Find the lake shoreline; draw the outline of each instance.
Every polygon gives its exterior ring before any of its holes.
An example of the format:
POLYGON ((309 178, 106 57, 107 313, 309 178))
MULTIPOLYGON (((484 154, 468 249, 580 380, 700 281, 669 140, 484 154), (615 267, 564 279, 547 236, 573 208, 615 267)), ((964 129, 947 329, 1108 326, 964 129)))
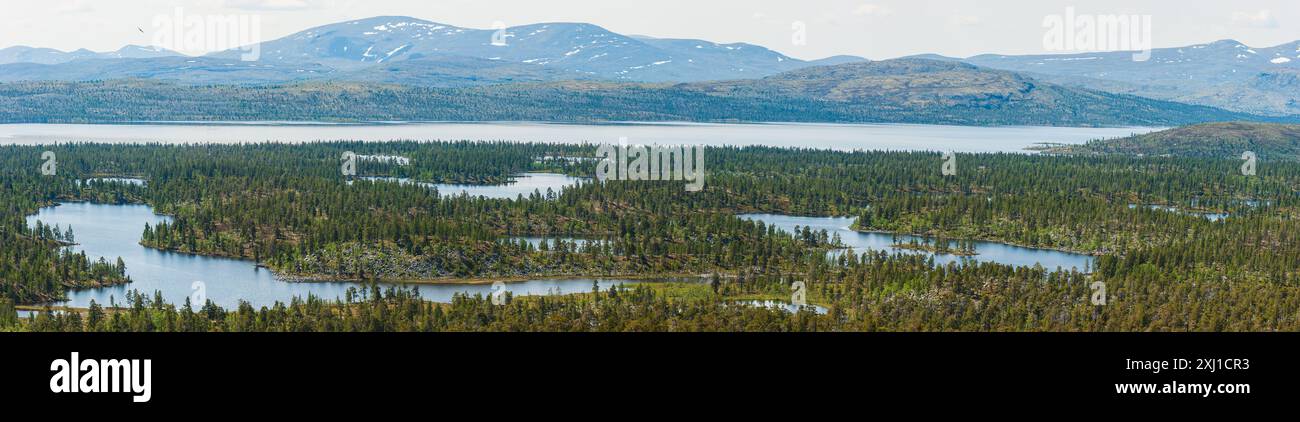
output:
MULTIPOLYGON (((417 288, 423 286, 477 286, 494 284, 500 282, 510 284, 540 281, 616 281, 683 283, 700 283, 708 280, 713 274, 691 274, 666 273, 662 274, 612 275, 591 276, 587 275, 560 275, 529 277, 498 277, 444 278, 419 280, 405 279, 388 279, 370 280, 317 278, 308 280, 295 281, 277 278, 281 282, 292 284, 332 283, 346 282, 362 286, 375 285, 392 285, 417 288)), ((67 306, 62 304, 70 300, 65 299, 45 302, 16 304, 15 309, 20 311, 41 312, 48 308, 57 311, 87 311, 89 307, 67 306)), ((91 290, 104 287, 122 286, 130 287, 130 282, 105 286, 70 289, 68 291, 91 290)), ((719 274, 720 279, 735 279, 734 275, 719 274)), ((134 290, 142 295, 150 292, 134 290)), ((119 308, 124 309, 119 302, 119 308)))
MULTIPOLYGON (((993 238, 966 238, 950 237, 949 240, 967 240, 999 244, 1048 252, 1054 252, 1084 255, 1095 257, 1106 255, 1104 252, 1077 250, 1066 248, 1056 248, 1028 245, 1017 242, 993 238)), ((854 227, 849 227, 849 229, 860 233, 868 233, 888 235, 920 237, 932 239, 940 235, 894 232, 881 230, 861 229, 854 227)), ((976 256, 980 254, 976 253, 969 256, 976 256)), ((950 252, 946 254, 957 254, 950 252)), ((901 247, 905 249, 911 248, 901 247)))
MULTIPOLYGON (((687 278, 708 278, 714 273, 660 273, 638 274, 604 274, 600 275, 578 274, 560 274, 507 276, 414 278, 386 277, 367 279, 334 276, 322 274, 283 274, 265 263, 252 260, 245 257, 222 254, 208 254, 161 248, 140 242, 139 245, 152 250, 195 257, 229 259, 248 263, 271 272, 276 280, 286 283, 306 284, 315 283, 334 283, 339 282, 365 284, 434 285, 473 285, 492 284, 498 282, 513 283, 542 280, 596 279, 601 280, 620 280, 629 279, 633 280, 687 278)), ((720 277, 735 277, 719 273, 720 277)))
POLYGON ((310 122, 117 122, 101 124, 73 123, 0 123, 0 144, 45 145, 69 142, 132 144, 139 145, 154 143, 197 144, 219 143, 240 144, 269 142, 291 144, 325 142, 336 140, 379 142, 401 140, 418 141, 531 142, 561 144, 590 144, 615 143, 621 138, 643 144, 680 144, 710 146, 762 146, 782 148, 804 148, 846 151, 948 151, 960 153, 1004 153, 1036 154, 1024 149, 1043 142, 1074 144, 1154 132, 1162 128, 1125 126, 1111 127, 1038 126, 995 125, 991 126, 969 126, 907 123, 701 122, 534 122, 528 121, 484 122, 398 122, 348 123, 310 122))
POLYGON ((1076 126, 1054 125, 1009 125, 1005 124, 975 125, 940 123, 910 123, 883 121, 873 122, 851 121, 755 121, 720 119, 716 120, 671 120, 653 121, 589 120, 407 120, 397 121, 375 120, 286 120, 278 121, 184 120, 74 121, 0 121, 0 125, 92 125, 115 126, 129 125, 154 126, 216 126, 273 127, 277 126, 300 127, 392 126, 415 125, 553 125, 576 126, 656 126, 789 125, 826 126, 945 126, 979 128, 1064 128, 1087 129, 1149 129, 1153 127, 1125 125, 1086 125, 1076 126))
MULTIPOLYGON (((599 275, 548 275, 526 276, 490 277, 445 277, 425 279, 397 278, 363 279, 333 277, 327 276, 275 276, 281 282, 304 284, 342 282, 365 284, 388 284, 416 286, 444 285, 444 286, 493 284, 497 282, 510 283, 516 283, 532 281, 557 281, 581 279, 600 280, 645 280, 668 279, 706 279, 713 274, 669 273, 649 273, 651 274, 599 275)), ((728 279, 734 276, 719 275, 728 279)))
POLYGON ((879 230, 861 230, 856 225, 856 217, 851 216, 837 217, 814 217, 777 214, 748 213, 736 215, 741 218, 762 222, 791 233, 795 227, 808 228, 815 232, 824 230, 831 234, 839 234, 842 246, 830 250, 827 255, 831 259, 847 253, 857 254, 862 251, 870 250, 894 253, 920 253, 935 258, 937 266, 950 262, 961 264, 968 261, 981 262, 990 262, 1019 267, 1032 267, 1036 265, 1049 269, 1069 270, 1073 268, 1082 271, 1094 263, 1099 253, 1037 247, 995 240, 946 236, 950 240, 967 240, 976 242, 975 255, 961 254, 954 250, 949 252, 920 251, 896 247, 896 243, 908 240, 898 238, 933 239, 938 236, 898 233, 879 230))

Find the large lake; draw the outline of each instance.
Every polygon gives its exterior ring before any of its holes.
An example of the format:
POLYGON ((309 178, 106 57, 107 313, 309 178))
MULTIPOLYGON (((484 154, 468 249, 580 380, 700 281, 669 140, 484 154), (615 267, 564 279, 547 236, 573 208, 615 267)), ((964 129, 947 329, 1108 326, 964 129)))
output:
MULTIPOLYGON (((68 292, 69 301, 59 304, 74 307, 88 307, 91 300, 107 306, 111 297, 123 305, 127 291, 137 290, 151 295, 159 290, 167 301, 179 304, 195 293, 194 282, 201 282, 206 298, 228 309, 237 306, 241 298, 256 307, 270 306, 278 301, 288 303, 294 296, 305 298, 310 294, 327 299, 344 298, 348 287, 368 288, 360 283, 338 282, 289 283, 277 280, 269 270, 256 267, 252 261, 198 256, 149 249, 138 244, 144 225, 168 221, 168 217, 155 214, 150 207, 143 205, 108 205, 85 203, 67 203, 59 206, 43 208, 37 214, 26 218, 30 227, 37 219, 46 224, 73 227, 76 242, 75 251, 83 251, 93 260, 103 257, 111 263, 121 256, 133 281, 127 285, 72 291, 68 292)), ((505 289, 517 295, 567 294, 589 292, 594 282, 604 289, 617 285, 644 281, 610 279, 571 278, 567 279, 544 279, 507 283, 505 289)), ((449 303, 455 293, 490 295, 494 290, 491 284, 422 284, 405 286, 417 288, 424 299, 449 303)), ((696 279, 657 280, 660 281, 700 281, 696 279)), ((391 284, 380 283, 382 288, 391 284)))
POLYGON ((273 123, 96 125, 92 124, 0 124, 0 144, 41 144, 88 141, 120 143, 146 142, 177 143, 191 142, 232 143, 272 141, 294 143, 330 140, 386 141, 391 140, 495 140, 564 143, 615 143, 623 136, 632 144, 664 144, 799 147, 844 150, 870 150, 982 152, 1025 152, 1025 148, 1042 142, 1076 144, 1095 139, 1113 138, 1154 131, 1160 128, 1083 128, 1061 127, 982 127, 904 124, 740 124, 640 123, 590 125, 547 123, 507 122, 500 123, 299 124, 273 123))
MULTIPOLYGON (((804 217, 770 214, 746 214, 739 217, 763 222, 768 225, 774 225, 782 230, 793 233, 796 227, 808 227, 814 231, 826 230, 830 234, 839 233, 842 241, 850 249, 832 251, 830 256, 834 257, 847 252, 858 254, 870 250, 909 253, 921 253, 933 256, 937 265, 968 260, 994 262, 1017 266, 1033 266, 1038 264, 1050 270, 1061 269, 1068 270, 1073 268, 1083 271, 1090 268, 1093 258, 1087 255, 1053 250, 1022 247, 1000 243, 979 241, 975 242, 976 256, 962 256, 950 254, 939 254, 894 248, 894 235, 885 233, 860 232, 850 229, 855 219, 851 217, 804 217)), ((923 239, 916 236, 898 235, 899 242, 923 239)))

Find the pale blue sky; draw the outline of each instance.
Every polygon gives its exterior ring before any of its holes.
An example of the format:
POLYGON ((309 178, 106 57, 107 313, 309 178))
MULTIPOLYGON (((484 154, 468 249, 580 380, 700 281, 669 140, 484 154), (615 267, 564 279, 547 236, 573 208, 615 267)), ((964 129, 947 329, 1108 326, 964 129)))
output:
POLYGON ((816 58, 838 54, 850 54, 879 59, 921 53, 966 56, 981 53, 1043 53, 1043 19, 1049 15, 1064 15, 1067 6, 1074 6, 1078 14, 1127 14, 1152 15, 1151 31, 1155 46, 1179 46, 1232 38, 1254 47, 1266 47, 1300 39, 1300 2, 1293 0, 790 0, 665 0, 643 1, 593 0, 140 0, 127 1, 45 0, 5 2, 0 19, 0 47, 26 45, 70 50, 83 47, 98 51, 115 50, 125 44, 150 44, 153 18, 174 13, 174 6, 183 6, 186 14, 259 14, 262 39, 269 40, 322 24, 380 15, 406 15, 461 27, 490 28, 496 20, 511 26, 540 22, 577 21, 593 23, 619 33, 760 44, 797 58, 816 58), (799 46, 792 41, 792 24, 797 21, 806 24, 807 43, 799 46))

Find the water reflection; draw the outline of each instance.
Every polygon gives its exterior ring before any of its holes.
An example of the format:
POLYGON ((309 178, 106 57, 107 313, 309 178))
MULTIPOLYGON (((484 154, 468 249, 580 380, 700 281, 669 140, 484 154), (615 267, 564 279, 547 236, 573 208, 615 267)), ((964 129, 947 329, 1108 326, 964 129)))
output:
POLYGON ((804 217, 773 214, 743 214, 738 217, 763 222, 788 232, 794 232, 796 227, 807 227, 814 231, 826 230, 831 236, 837 232, 848 249, 830 251, 829 256, 834 258, 846 253, 860 254, 868 250, 883 250, 892 253, 921 253, 933 256, 936 263, 941 265, 966 260, 993 262, 1017 266, 1031 266, 1039 264, 1048 269, 1067 269, 1076 268, 1081 271, 1091 268, 1093 258, 1089 255, 1054 250, 1023 247, 994 242, 978 241, 974 242, 977 255, 971 256, 962 256, 951 254, 940 254, 897 248, 893 246, 895 237, 901 242, 917 241, 922 242, 925 238, 916 236, 861 232, 850 229, 855 217, 804 217))
POLYGON ((95 178, 87 179, 83 182, 81 179, 76 180, 77 185, 80 186, 84 183, 86 184, 95 183, 117 183, 138 186, 147 186, 147 181, 137 178, 106 177, 102 178, 95 178))
POLYGON ((731 302, 738 304, 784 310, 791 313, 796 313, 802 309, 809 309, 820 315, 826 315, 829 311, 827 308, 819 305, 808 304, 800 306, 790 302, 777 300, 743 300, 731 302))
POLYGON ((475 197, 482 197, 494 199, 516 199, 520 196, 527 197, 536 192, 546 196, 549 190, 557 196, 567 187, 575 185, 584 179, 561 174, 547 173, 523 173, 514 176, 510 183, 494 185, 452 184, 438 184, 423 182, 415 182, 408 178, 378 177, 363 177, 359 179, 381 182, 387 182, 403 184, 414 184, 429 188, 436 188, 441 196, 450 196, 465 194, 475 197))
MULTIPOLYGON (((1147 207, 1152 210, 1168 212, 1179 214, 1202 217, 1212 222, 1216 222, 1228 218, 1231 214, 1223 213, 1214 213, 1191 211, 1186 211, 1177 207, 1161 205, 1148 205, 1147 207)), ((1130 204, 1128 208, 1133 209, 1137 208, 1137 204, 1130 204)), ((1255 206, 1248 203, 1248 206, 1254 207, 1255 206)))
MULTIPOLYGON (((242 299, 257 307, 273 305, 277 301, 286 303, 294 297, 315 296, 330 300, 344 298, 349 288, 368 289, 369 285, 352 282, 326 282, 294 283, 279 281, 271 271, 256 266, 249 261, 166 252, 142 247, 138 243, 145 224, 156 225, 171 219, 154 213, 150 207, 143 205, 114 205, 83 203, 67 203, 59 206, 43 208, 26 220, 30 226, 38 220, 46 224, 75 228, 77 246, 70 247, 77 251, 84 251, 91 260, 102 257, 112 263, 119 255, 126 264, 128 276, 134 281, 126 285, 69 291, 67 302, 56 304, 74 307, 88 307, 92 300, 106 306, 112 301, 123 305, 128 291, 140 291, 151 295, 158 290, 166 301, 180 304, 197 292, 192 287, 195 281, 201 281, 204 297, 223 307, 232 308, 242 299)), ((506 290, 518 295, 567 294, 589 292, 594 285, 603 290, 618 285, 651 282, 702 282, 696 278, 669 278, 648 280, 580 278, 543 279, 506 283, 506 290)), ((403 286, 416 288, 424 299, 448 303, 456 293, 491 295, 492 284, 424 284, 403 286)), ((397 285, 389 283, 378 283, 381 289, 397 285)))

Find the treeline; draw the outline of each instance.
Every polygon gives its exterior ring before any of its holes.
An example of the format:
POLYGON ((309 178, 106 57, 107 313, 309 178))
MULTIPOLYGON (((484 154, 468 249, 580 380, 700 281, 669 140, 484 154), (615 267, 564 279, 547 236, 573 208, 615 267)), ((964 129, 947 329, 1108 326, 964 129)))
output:
POLYGON ((778 331, 1294 331, 1300 328, 1300 288, 1247 278, 1225 283, 1210 271, 1176 274, 1148 265, 1129 267, 1108 264, 1102 273, 1050 272, 1046 269, 987 264, 937 266, 921 256, 866 253, 860 256, 847 255, 838 262, 816 262, 804 276, 744 273, 739 278, 683 285, 639 284, 564 296, 513 297, 508 294, 500 306, 487 297, 459 295, 446 304, 423 301, 415 290, 369 288, 350 291, 336 302, 309 297, 258 309, 243 303, 231 310, 211 304, 171 304, 136 293, 123 304, 107 308, 96 304, 84 312, 41 312, 32 319, 1 325, 0 329, 40 331, 332 332, 341 331, 778 331), (745 300, 789 300, 792 281, 807 280, 809 301, 826 309, 822 313, 805 306, 797 311, 748 304, 745 300), (1104 283, 1106 304, 1093 303, 1097 281, 1104 283))
MULTIPOLYGON (((902 102, 889 98, 865 98, 852 101, 835 101, 812 95, 817 89, 789 94, 766 92, 732 92, 726 89, 699 88, 686 85, 580 82, 507 84, 464 88, 440 88, 336 82, 309 82, 281 85, 249 86, 225 85, 190 86, 154 81, 129 79, 79 82, 24 82, 0 84, 0 123, 88 123, 162 121, 532 121, 611 122, 629 121, 937 123, 968 125, 1178 125, 1212 121, 1270 119, 1206 107, 1058 87, 1052 88, 1048 99, 1013 101, 996 93, 974 93, 975 102, 964 98, 954 104, 929 101, 902 102)), ((1030 84, 1029 89, 1044 89, 1030 84)))
MULTIPOLYGON (((409 177, 419 181, 501 181, 520 171, 550 171, 590 177, 594 162, 542 160, 540 156, 591 157, 594 146, 508 143, 327 142, 298 145, 62 145, 45 147, 1 146, 5 232, 31 243, 27 248, 3 248, 4 297, 27 304, 58 296, 62 289, 112 281, 116 265, 57 261, 59 241, 68 241, 66 229, 29 228, 23 218, 56 201, 86 199, 143 202, 172 217, 168 223, 142 229, 142 243, 155 248, 257 260, 286 278, 369 280, 403 278, 722 274, 720 282, 685 292, 660 287, 621 293, 596 314, 620 318, 602 323, 581 319, 591 297, 519 299, 518 306, 485 310, 483 299, 463 298, 451 307, 385 294, 379 304, 312 300, 272 308, 192 311, 144 306, 141 318, 207 320, 202 330, 372 329, 451 330, 639 330, 1060 330, 1296 330, 1295 291, 1300 263, 1300 163, 1268 163, 1254 176, 1241 176, 1237 160, 1200 158, 1067 157, 1012 154, 959 154, 957 176, 942 176, 938 153, 848 152, 758 147, 707 149, 705 190, 686 193, 682 182, 582 182, 559 193, 538 191, 512 199, 487 199, 441 193, 419 185, 368 181, 360 176, 409 177), (1098 255, 1091 274, 989 264, 943 267, 923 258, 874 254, 825 258, 838 239, 823 232, 787 233, 734 215, 753 212, 858 217, 857 228, 932 235, 964 251, 974 238, 1072 250, 1098 255), (825 315, 792 315, 734 305, 741 298, 787 298, 792 281, 809 282, 812 300, 829 309, 825 315), (411 157, 410 166, 361 162, 356 177, 344 177, 339 166, 343 152, 411 157), (146 187, 117 183, 75 184, 75 179, 103 175, 135 175, 149 180, 146 187), (36 176, 41 150, 59 154, 60 177, 36 176), (1088 302, 1092 283, 1103 282, 1112 301, 1101 308, 1088 302), (534 247, 516 237, 593 239, 534 247), (317 312, 321 326, 284 323, 317 312), (463 320, 447 316, 455 306, 464 306, 463 320), (1197 213, 1225 213, 1229 217, 1213 220, 1197 213), (567 325, 576 312, 585 325, 567 325), (743 316, 763 323, 732 321, 743 316), (413 309, 394 316, 394 307, 413 309), (440 311, 443 322, 429 322, 440 311)), ((71 314, 39 317, 32 330, 76 329, 71 314)), ((135 311, 106 310, 105 318, 127 318, 135 311)))
POLYGON ((75 253, 64 247, 75 242, 74 228, 35 223, 29 226, 25 216, 35 213, 40 207, 53 205, 58 201, 99 200, 109 201, 136 195, 138 191, 120 184, 105 184, 89 183, 80 187, 70 178, 39 176, 39 162, 33 159, 29 167, 20 157, 4 154, 0 159, 4 166, 0 170, 0 225, 0 298, 17 303, 35 303, 61 299, 68 289, 95 287, 127 283, 124 263, 119 260, 113 263, 103 259, 91 260, 83 253, 75 253), (29 172, 20 171, 19 168, 31 168, 29 172))
POLYGON ((1218 122, 1178 127, 1150 133, 1114 139, 1096 140, 1084 144, 1053 147, 1047 150, 1057 153, 1076 154, 1116 154, 1161 156, 1165 155, 1221 158, 1240 157, 1247 151, 1254 153, 1258 161, 1266 165, 1271 162, 1300 160, 1300 125, 1245 122, 1218 122))

